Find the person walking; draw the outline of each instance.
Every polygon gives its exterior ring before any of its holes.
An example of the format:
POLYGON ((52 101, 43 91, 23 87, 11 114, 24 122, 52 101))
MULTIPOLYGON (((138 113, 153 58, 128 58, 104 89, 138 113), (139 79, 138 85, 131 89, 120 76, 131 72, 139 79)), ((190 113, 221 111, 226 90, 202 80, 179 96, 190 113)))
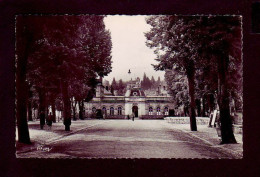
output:
POLYGON ((53 121, 52 118, 52 113, 50 112, 48 117, 46 121, 47 124, 49 128, 49 130, 51 130, 52 122, 53 121))
POLYGON ((134 117, 135 117, 134 113, 132 113, 132 121, 134 121, 134 117))
POLYGON ((45 124, 45 115, 44 111, 41 111, 40 114, 40 127, 42 130, 45 124))

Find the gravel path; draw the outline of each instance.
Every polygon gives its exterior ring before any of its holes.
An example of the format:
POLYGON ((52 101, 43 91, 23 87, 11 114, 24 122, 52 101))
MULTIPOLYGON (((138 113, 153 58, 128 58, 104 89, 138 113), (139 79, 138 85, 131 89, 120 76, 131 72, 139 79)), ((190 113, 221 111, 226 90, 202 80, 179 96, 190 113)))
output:
POLYGON ((63 123, 54 123, 51 130, 40 130, 38 122, 29 123, 30 130, 30 134, 33 144, 30 146, 17 143, 17 157, 28 158, 28 157, 59 158, 242 158, 242 136, 236 136, 239 143, 230 145, 219 145, 219 138, 217 137, 216 130, 205 125, 198 125, 198 132, 189 132, 189 125, 185 124, 170 124, 163 120, 137 120, 133 121, 129 120, 85 120, 81 121, 72 121, 71 132, 65 132, 63 123))

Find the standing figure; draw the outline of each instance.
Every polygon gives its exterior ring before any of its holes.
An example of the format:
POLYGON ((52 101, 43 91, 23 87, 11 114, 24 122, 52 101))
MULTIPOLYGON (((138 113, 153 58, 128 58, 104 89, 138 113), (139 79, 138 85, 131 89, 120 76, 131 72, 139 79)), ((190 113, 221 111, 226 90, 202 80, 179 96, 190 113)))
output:
POLYGON ((103 119, 106 119, 106 113, 103 113, 103 119))
POLYGON ((40 127, 42 130, 45 124, 45 115, 44 111, 41 111, 40 116, 40 127))
POLYGON ((49 130, 51 130, 52 122, 53 117, 52 119, 52 113, 50 112, 48 117, 46 121, 47 124, 49 128, 49 130))
POLYGON ((135 114, 133 112, 132 115, 132 121, 134 121, 135 114))

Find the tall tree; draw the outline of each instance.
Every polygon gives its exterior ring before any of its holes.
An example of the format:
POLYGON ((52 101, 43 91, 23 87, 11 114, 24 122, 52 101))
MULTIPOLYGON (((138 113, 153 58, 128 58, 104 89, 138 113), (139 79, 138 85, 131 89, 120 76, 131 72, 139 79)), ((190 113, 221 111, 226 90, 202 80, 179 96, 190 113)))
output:
POLYGON ((153 76, 151 78, 151 87, 155 87, 155 82, 156 82, 153 76))
POLYGON ((118 95, 123 96, 125 93, 126 84, 121 80, 123 79, 120 79, 118 83, 118 95))
MULTIPOLYGON (((184 71, 188 78, 190 99, 191 115, 193 115, 193 109, 195 104, 194 99, 194 88, 196 83, 194 79, 199 68, 202 68, 202 75, 206 75, 205 71, 210 68, 217 69, 209 72, 217 74, 218 84, 217 92, 218 96, 218 102, 220 109, 221 131, 222 143, 232 143, 236 142, 232 130, 232 124, 230 116, 229 107, 232 85, 237 85, 232 78, 235 76, 234 72, 238 72, 241 65, 241 19, 237 16, 230 17, 196 16, 191 17, 187 16, 155 16, 147 19, 147 22, 152 25, 151 31, 146 34, 148 46, 155 49, 159 63, 156 67, 156 69, 172 69, 173 65, 179 71, 184 71), (233 70, 234 66, 239 69, 233 70), (218 67, 213 67, 215 65, 218 67)), ((210 84, 203 83, 204 86, 208 86, 207 90, 216 87, 211 83, 216 82, 216 76, 214 82, 212 78, 207 80, 210 84)), ((240 81, 237 88, 241 87, 241 83, 240 81)))
MULTIPOLYGON (((34 33, 39 34, 37 39, 33 40, 32 44, 38 47, 32 52, 26 52, 28 61, 28 67, 31 68, 27 71, 27 77, 35 86, 40 92, 39 96, 44 104, 40 104, 41 109, 45 109, 46 103, 51 99, 46 99, 46 95, 52 92, 53 88, 58 88, 62 94, 63 106, 63 113, 65 130, 70 130, 71 118, 70 97, 71 85, 75 84, 75 80, 80 82, 83 89, 84 85, 88 86, 89 81, 95 79, 98 75, 101 76, 107 75, 111 70, 111 50, 112 46, 110 34, 105 28, 103 20, 104 16, 28 16, 25 23, 29 26, 36 26, 28 21, 37 20, 37 24, 39 28, 31 30, 34 33)), ((27 67, 27 61, 23 63, 27 67)), ((24 44, 19 43, 19 47, 24 44)), ((23 56, 19 52, 19 57, 23 56)), ((22 79, 25 80, 26 76, 22 79)), ((20 61, 18 57, 18 63, 20 61)))
MULTIPOLYGON (((141 82, 141 85, 142 89, 147 90, 147 89, 151 89, 154 83, 151 79, 150 81, 150 78, 146 76, 146 73, 144 73, 143 78, 141 82)), ((153 79, 153 76, 152 77, 153 79)))
POLYGON ((26 105, 24 104, 27 100, 26 95, 26 83, 26 65, 31 45, 33 42, 33 36, 30 31, 29 32, 28 26, 24 27, 24 19, 22 18, 17 17, 16 20, 16 36, 17 40, 16 45, 17 45, 16 52, 17 59, 16 80, 16 96, 17 100, 16 109, 16 114, 18 130, 18 141, 23 143, 27 143, 27 144, 31 143, 30 140, 28 127, 26 113, 26 105))
POLYGON ((141 82, 141 88, 145 90, 146 88, 146 77, 147 79, 146 73, 144 73, 143 78, 141 82))
POLYGON ((30 140, 26 112, 26 107, 27 97, 28 90, 26 89, 28 84, 26 80, 27 64, 30 53, 35 50, 35 41, 41 37, 41 33, 39 33, 40 29, 41 31, 40 24, 37 20, 33 18, 29 18, 28 16, 17 16, 16 19, 16 101, 17 99, 16 108, 16 115, 18 130, 18 141, 24 143, 31 143, 30 140))
POLYGON ((185 110, 184 112, 187 113, 186 109, 188 108, 189 102, 188 83, 185 73, 181 73, 176 71, 173 69, 171 70, 166 70, 165 74, 165 78, 170 95, 173 97, 173 100, 176 106, 179 107, 184 106, 185 110))
POLYGON ((233 88, 241 88, 242 84, 241 70, 241 65, 242 61, 241 56, 241 17, 237 16, 227 17, 222 16, 218 17, 214 17, 202 18, 204 29, 201 33, 205 36, 201 42, 204 46, 205 42, 207 45, 201 49, 201 53, 205 56, 211 54, 210 57, 211 64, 217 64, 218 88, 218 102, 220 111, 221 133, 222 144, 231 143, 236 143, 232 128, 232 121, 230 115, 230 100, 232 91, 237 90, 233 88))
POLYGON ((161 84, 161 80, 159 75, 158 78, 156 82, 157 86, 159 86, 161 84))
MULTIPOLYGON (((113 89, 114 90, 112 91, 117 90, 117 83, 114 77, 111 84, 111 86, 113 89)), ((113 94, 114 94, 115 93, 113 93, 113 94)))
POLYGON ((195 108, 195 58, 197 57, 196 48, 196 42, 193 37, 195 34, 194 27, 196 27, 197 21, 192 17, 182 17, 180 18, 176 16, 154 16, 147 18, 147 23, 151 25, 152 29, 148 32, 145 35, 147 39, 147 46, 151 48, 155 48, 155 54, 157 54, 157 61, 159 61, 159 65, 155 65, 155 69, 158 70, 172 69, 174 66, 176 70, 184 71, 188 79, 190 103, 190 125, 191 131, 197 131, 195 108), (185 31, 189 31, 189 33, 185 33, 185 31))

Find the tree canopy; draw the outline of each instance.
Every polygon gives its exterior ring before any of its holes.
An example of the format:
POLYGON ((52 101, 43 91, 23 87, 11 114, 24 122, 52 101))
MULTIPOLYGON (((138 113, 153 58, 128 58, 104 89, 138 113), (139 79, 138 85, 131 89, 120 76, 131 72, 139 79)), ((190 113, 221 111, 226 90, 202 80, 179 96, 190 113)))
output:
MULTIPOLYGON (((67 15, 63 16, 26 16, 20 15, 16 17, 17 33, 17 70, 22 67, 25 75, 22 78, 23 73, 18 73, 17 85, 20 85, 19 81, 32 84, 38 90, 39 94, 41 109, 45 110, 47 105, 46 100, 40 100, 46 98, 46 93, 52 93, 54 102, 56 96, 60 93, 62 96, 64 111, 64 123, 68 130, 70 123, 70 98, 73 97, 78 101, 82 101, 87 97, 92 97, 88 94, 92 93, 97 83, 95 79, 99 76, 103 77, 111 71, 111 52, 112 46, 110 32, 106 30, 103 20, 104 16, 90 16, 92 15, 71 16, 67 15)), ((20 100, 19 96, 17 99, 20 100)))
MULTIPOLYGON (((231 95, 241 95, 242 80, 241 65, 241 16, 151 16, 146 19, 147 23, 151 25, 151 30, 145 34, 147 40, 146 45, 153 49, 157 57, 158 64, 154 66, 156 70, 174 70, 176 74, 182 75, 185 74, 188 80, 189 100, 190 104, 191 130, 196 130, 195 110, 195 97, 201 97, 208 92, 217 93, 219 108, 220 106, 220 114, 222 138, 223 143, 235 142, 232 130, 229 108, 229 104, 231 95)), ((178 92, 178 86, 175 90, 178 92)))

